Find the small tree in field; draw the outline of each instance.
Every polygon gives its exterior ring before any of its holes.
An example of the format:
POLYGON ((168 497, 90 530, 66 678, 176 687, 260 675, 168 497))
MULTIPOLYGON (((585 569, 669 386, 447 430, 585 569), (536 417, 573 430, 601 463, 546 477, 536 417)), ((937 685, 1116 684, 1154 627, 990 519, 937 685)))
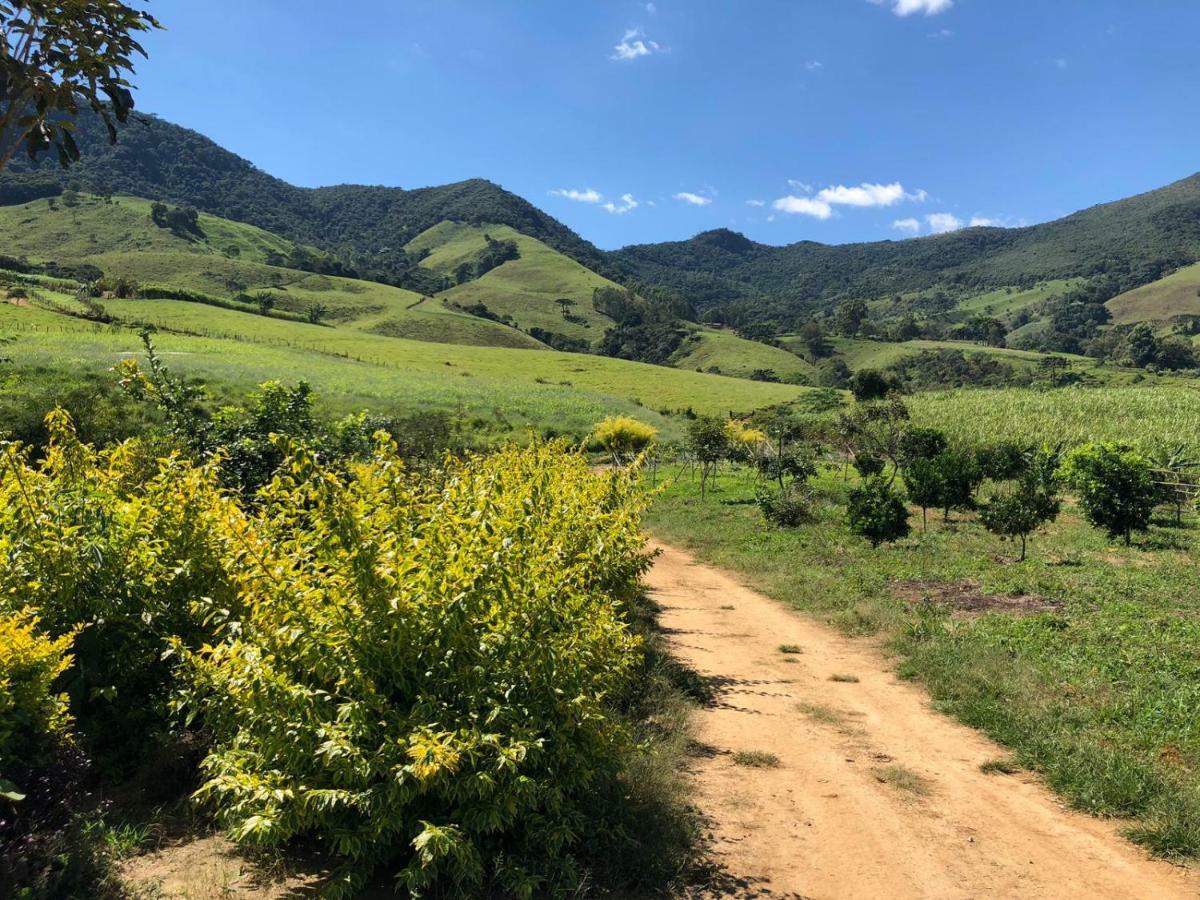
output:
POLYGON ((898 454, 901 465, 907 467, 919 460, 931 460, 945 451, 948 447, 948 442, 944 433, 938 429, 922 426, 911 426, 904 430, 899 439, 898 454))
POLYGON ((948 450, 932 460, 937 469, 941 487, 939 505, 943 510, 945 520, 948 520, 951 509, 971 509, 974 505, 974 494, 984 478, 973 453, 962 450, 948 450))
POLYGON ((904 469, 904 480, 910 500, 922 508, 922 530, 927 532, 927 512, 930 507, 937 508, 941 505, 944 492, 944 484, 940 468, 935 459, 927 458, 916 458, 904 469))
POLYGON ((1131 543, 1132 531, 1146 531, 1159 495, 1151 462, 1129 446, 1113 442, 1083 444, 1069 453, 1064 461, 1061 474, 1065 481, 1078 492, 1081 506, 1090 523, 1103 529, 1112 537, 1122 537, 1127 546, 1131 543))
POLYGON ((848 507, 848 523, 851 532, 867 538, 875 548, 884 542, 897 540, 909 535, 908 511, 901 494, 882 478, 873 477, 850 491, 848 507))
POLYGON ((598 423, 593 433, 593 437, 611 456, 614 465, 620 466, 631 460, 635 455, 651 445, 658 433, 654 427, 627 416, 611 416, 598 423))
POLYGON ((1026 560, 1027 536, 1043 524, 1057 518, 1061 506, 1058 496, 1058 471, 1059 461, 1057 452, 1044 450, 1027 457, 1024 471, 1014 491, 994 497, 987 502, 980 513, 980 519, 987 530, 1006 538, 1020 539, 1021 548, 1019 561, 1026 560))
POLYGON ((699 468, 701 485, 701 500, 705 498, 708 482, 721 462, 728 457, 730 449, 725 423, 715 417, 701 416, 690 422, 688 426, 687 447, 699 468))

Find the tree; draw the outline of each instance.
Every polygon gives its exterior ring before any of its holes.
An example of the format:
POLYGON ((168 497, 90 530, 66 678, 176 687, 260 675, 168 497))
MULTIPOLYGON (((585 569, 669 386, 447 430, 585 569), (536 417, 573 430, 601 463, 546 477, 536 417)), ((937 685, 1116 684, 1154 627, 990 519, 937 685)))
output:
POLYGON ((1151 515, 1159 497, 1151 462, 1130 446, 1114 442, 1086 444, 1076 448, 1067 455, 1062 468, 1062 478, 1079 493, 1080 504, 1091 524, 1104 529, 1112 537, 1122 537, 1127 546, 1131 543, 1133 531, 1148 530, 1151 515))
POLYGON ((884 480, 876 477, 867 480, 850 492, 847 512, 850 531, 867 538, 875 548, 885 541, 894 541, 909 535, 908 511, 902 496, 884 480))
POLYGON ((984 478, 973 453, 963 450, 947 450, 934 459, 933 463, 937 468, 941 486, 941 494, 938 505, 944 510, 944 519, 948 521, 950 510, 955 509, 971 509, 974 505, 974 494, 984 478))
POLYGON ((1021 547, 1019 561, 1026 560, 1027 537, 1041 525, 1058 517, 1061 506, 1058 496, 1058 481, 1059 453, 1045 448, 1029 456, 1016 489, 1008 493, 995 496, 986 503, 980 513, 980 519, 987 530, 1006 538, 1019 538, 1021 547))
POLYGON ((919 460, 931 460, 945 451, 948 446, 947 438, 943 432, 935 428, 923 426, 911 426, 906 428, 900 437, 899 448, 899 458, 902 466, 908 466, 919 460))
POLYGON ((323 304, 319 302, 313 302, 307 307, 305 315, 306 321, 311 324, 320 324, 324 319, 328 313, 328 308, 323 304))
POLYGON ((560 308, 561 313, 564 320, 569 319, 569 310, 577 304, 575 300, 568 298, 559 298, 554 301, 560 308))
POLYGON ((863 299, 844 301, 837 306, 834 317, 834 324, 838 333, 846 337, 855 337, 862 328, 868 316, 868 307, 863 299))
POLYGON ((708 416, 701 416, 688 423, 687 447, 700 469, 701 487, 701 499, 705 499, 707 483, 721 461, 727 457, 730 447, 725 425, 719 418, 708 416))
POLYGON ((598 423, 593 432, 593 439, 603 447, 611 456, 614 465, 621 466, 652 444, 658 432, 654 427, 627 416, 611 416, 598 423))
POLYGON ((813 360, 823 359, 832 355, 835 349, 829 342, 820 324, 815 321, 808 321, 800 328, 799 335, 813 360))
POLYGON ((261 291, 255 295, 254 300, 258 308, 261 315, 268 316, 274 308, 276 304, 276 300, 275 295, 267 291, 261 291))
POLYGON ((893 382, 880 371, 872 369, 863 369, 853 374, 850 380, 850 387, 856 401, 860 402, 884 399, 894 388, 893 382))
POLYGON ((1181 444, 1159 445, 1150 455, 1149 460, 1153 466, 1160 502, 1175 507, 1175 525, 1181 524, 1183 506, 1198 493, 1197 473, 1200 468, 1200 461, 1188 451, 1185 445, 1181 444))
POLYGON ((146 54, 134 36, 161 27, 152 16, 116 0, 74 0, 51 2, 44 0, 3 0, 0 4, 0 24, 5 52, 0 57, 0 171, 6 168, 15 153, 22 148, 32 158, 53 147, 64 168, 78 160, 81 155, 72 133, 81 102, 98 114, 105 125, 110 143, 117 142, 117 126, 126 122, 135 105, 126 74, 133 72, 133 56, 146 54))
POLYGON ((927 532, 927 508, 940 506, 944 491, 941 469, 933 458, 921 458, 911 460, 904 470, 904 479, 910 500, 922 508, 922 530, 927 532))

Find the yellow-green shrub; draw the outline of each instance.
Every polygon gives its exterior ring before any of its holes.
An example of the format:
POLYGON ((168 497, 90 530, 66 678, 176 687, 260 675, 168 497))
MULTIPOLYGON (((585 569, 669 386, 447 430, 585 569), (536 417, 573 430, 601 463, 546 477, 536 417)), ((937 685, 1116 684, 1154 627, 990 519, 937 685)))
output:
POLYGON ((231 511, 218 530, 238 598, 232 609, 203 602, 203 614, 219 623, 220 641, 185 655, 195 683, 184 705, 201 716, 215 738, 200 796, 210 801, 238 840, 272 846, 302 835, 318 838, 343 864, 335 886, 350 894, 378 864, 389 863, 412 892, 431 886, 473 897, 494 889, 518 897, 540 896, 573 880, 572 848, 585 824, 580 807, 592 789, 615 777, 629 746, 629 733, 609 704, 626 690, 641 653, 623 615, 647 563, 639 523, 643 500, 632 473, 593 475, 582 457, 558 445, 540 445, 448 462, 438 475, 409 476, 390 446, 347 476, 321 467, 312 455, 302 451, 284 466, 252 512, 231 511))
POLYGON ((198 644, 205 631, 192 615, 190 603, 203 595, 227 602, 232 595, 225 575, 214 525, 231 502, 218 491, 215 466, 197 467, 177 457, 156 460, 133 441, 100 452, 78 442, 69 417, 60 409, 46 418, 51 440, 45 458, 35 462, 28 450, 12 444, 0 444, 0 613, 30 608, 40 616, 42 629, 54 637, 79 632, 74 645, 75 664, 64 678, 82 728, 105 750, 129 741, 142 745, 147 734, 165 725, 171 663, 163 659, 168 637, 181 636, 190 645, 198 644))
POLYGON ((627 416, 610 416, 597 423, 591 438, 613 456, 614 463, 620 465, 652 444, 658 433, 654 427, 627 416))
POLYGON ((52 640, 37 631, 38 621, 32 611, 26 610, 10 615, 0 615, 0 795, 18 801, 21 776, 44 754, 49 744, 65 734, 69 721, 66 696, 54 690, 54 682, 71 663, 69 651, 74 635, 68 634, 52 640))

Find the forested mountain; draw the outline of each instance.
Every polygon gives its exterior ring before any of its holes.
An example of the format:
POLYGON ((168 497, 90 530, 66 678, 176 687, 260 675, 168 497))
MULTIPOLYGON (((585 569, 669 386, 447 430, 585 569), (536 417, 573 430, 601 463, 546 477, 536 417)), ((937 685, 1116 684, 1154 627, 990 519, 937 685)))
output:
POLYGON ((56 193, 74 183, 91 192, 129 194, 183 205, 253 225, 332 254, 347 269, 334 271, 434 293, 418 256, 404 246, 439 222, 503 225, 534 238, 604 276, 651 296, 675 295, 703 318, 776 333, 791 329, 849 299, 881 299, 904 294, 944 292, 957 299, 999 288, 1021 288, 1058 279, 1090 279, 1087 302, 1094 306, 1200 259, 1200 174, 1136 197, 1100 205, 1049 223, 1021 228, 971 228, 948 234, 906 240, 837 245, 803 242, 780 247, 760 244, 727 229, 702 233, 687 241, 631 246, 606 254, 527 201, 484 179, 410 190, 391 187, 347 185, 310 189, 293 186, 264 172, 200 134, 153 116, 126 126, 116 147, 107 144, 101 123, 84 117, 79 124, 83 161, 67 173, 47 158, 36 164, 20 159, 0 180, 0 203, 16 203, 56 193))
POLYGON ((1108 276, 1116 293, 1154 281, 1177 267, 1200 260, 1200 174, 1151 192, 1091 208, 1049 223, 1021 228, 972 228, 948 234, 908 240, 836 245, 803 242, 781 247, 762 245, 725 229, 703 233, 687 241, 633 246, 612 253, 626 277, 683 293, 698 310, 731 305, 737 318, 791 325, 846 298, 868 299, 937 288, 958 292, 1027 285, 1046 280, 1079 277, 1108 276))
POLYGON ((270 175, 198 133, 153 116, 130 122, 122 131, 118 145, 109 146, 100 120, 87 115, 80 117, 77 137, 83 160, 67 172, 47 155, 35 164, 20 158, 0 180, 0 203, 22 202, 55 193, 73 182, 92 193, 122 193, 191 206, 208 213, 254 225, 299 242, 340 253, 358 269, 373 269, 394 277, 415 263, 402 253, 405 243, 443 220, 508 225, 601 272, 609 266, 604 254, 558 221, 520 197, 482 178, 448 185, 407 190, 393 187, 342 185, 312 189, 296 187, 270 175))

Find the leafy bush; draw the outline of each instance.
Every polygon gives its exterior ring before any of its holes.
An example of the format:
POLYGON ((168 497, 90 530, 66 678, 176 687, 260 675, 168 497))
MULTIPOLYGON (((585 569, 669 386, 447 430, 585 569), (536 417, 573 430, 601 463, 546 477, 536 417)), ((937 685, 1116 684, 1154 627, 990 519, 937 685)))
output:
POLYGON ((1112 537, 1122 536, 1126 545, 1131 543, 1132 531, 1147 531, 1153 510, 1157 503, 1159 495, 1151 464, 1147 458, 1127 445, 1114 442, 1085 444, 1070 451, 1063 463, 1062 475, 1065 481, 1078 492, 1081 506, 1090 523, 1104 529, 1112 537))
POLYGON ((779 490, 774 490, 765 485, 759 485, 756 494, 756 502, 768 522, 781 527, 796 527, 814 519, 814 500, 811 492, 802 485, 794 483, 779 490))
POLYGON ((167 716, 165 704, 171 683, 170 664, 162 658, 170 636, 197 644, 206 631, 190 613, 189 602, 203 596, 225 604, 231 597, 216 536, 231 504, 218 490, 216 462, 198 468, 174 455, 158 461, 131 442, 98 452, 78 442, 68 415, 60 410, 47 417, 50 441, 44 460, 33 463, 29 449, 0 444, 0 611, 37 610, 43 631, 60 638, 81 629, 74 643, 75 663, 64 682, 83 731, 103 749, 137 744, 142 750, 148 736, 161 732, 167 716))
POLYGON ((853 465, 856 471, 865 478, 882 475, 886 465, 884 458, 869 452, 858 452, 853 459, 853 465))
POLYGON ((38 620, 30 609, 13 614, 0 615, 0 807, 6 802, 19 802, 24 799, 21 787, 22 775, 65 733, 69 720, 66 696, 54 691, 54 683, 71 663, 69 650, 75 635, 71 632, 53 640, 38 632, 38 620))
POLYGON ((654 427, 627 416, 610 416, 598 423, 593 432, 592 439, 598 443, 611 455, 614 465, 621 465, 631 460, 637 454, 651 445, 658 433, 654 427))
POLYGON ((982 477, 997 481, 1005 481, 1019 478, 1025 473, 1031 458, 1031 448, 1013 441, 1003 441, 981 447, 976 450, 976 460, 982 477))
POLYGON ((880 477, 872 477, 850 491, 848 507, 848 522, 851 532, 866 537, 875 548, 884 542, 897 540, 909 535, 908 511, 901 494, 880 477))
POLYGON ((566 453, 562 445, 538 445, 450 463, 440 477, 408 475, 390 445, 381 444, 374 458, 355 467, 353 478, 323 466, 310 451, 298 452, 261 493, 253 513, 233 512, 216 526, 239 593, 233 602, 200 600, 200 610, 218 626, 218 640, 196 652, 181 651, 193 682, 184 704, 213 733, 214 747, 202 766, 209 777, 200 792, 241 842, 275 847, 301 835, 320 841, 341 863, 334 889, 351 895, 378 865, 393 864, 404 887, 468 895, 544 896, 577 881, 574 853, 592 822, 581 811, 590 796, 617 776, 631 736, 609 704, 627 688, 641 655, 623 613, 647 564, 639 522, 643 501, 632 472, 592 476, 583 457, 566 453))
POLYGON ((929 460, 935 458, 948 448, 948 442, 944 433, 936 428, 914 425, 906 428, 900 436, 898 457, 902 466, 907 466, 918 460, 929 460))
POLYGON ((937 469, 940 486, 940 494, 938 504, 942 509, 947 520, 952 509, 972 509, 975 504, 975 492, 983 481, 983 474, 973 453, 965 450, 948 450, 932 460, 937 469))

